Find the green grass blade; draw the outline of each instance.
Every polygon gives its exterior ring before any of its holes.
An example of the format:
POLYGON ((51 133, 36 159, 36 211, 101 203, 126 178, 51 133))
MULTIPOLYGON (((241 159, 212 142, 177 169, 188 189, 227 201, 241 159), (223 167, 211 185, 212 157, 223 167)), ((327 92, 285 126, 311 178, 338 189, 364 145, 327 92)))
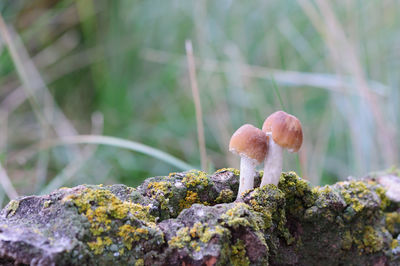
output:
POLYGON ((146 145, 138 142, 123 139, 115 137, 98 135, 78 135, 76 136, 65 137, 61 140, 54 142, 53 146, 57 146, 69 144, 86 144, 107 145, 126 149, 145 154, 165 162, 180 169, 184 171, 196 168, 167 153, 155 148, 146 145))
MULTIPOLYGON (((66 137, 61 140, 50 141, 42 145, 42 149, 50 148, 57 146, 75 144, 85 144, 106 145, 126 149, 148 155, 155 158, 165 162, 171 165, 176 167, 181 170, 186 171, 196 167, 190 165, 179 159, 167 153, 155 148, 136 142, 118 138, 114 137, 97 135, 78 135, 74 136, 66 137)), ((55 189, 63 185, 67 179, 68 174, 63 172, 62 172, 53 179, 41 192, 41 194, 49 193, 55 189)))

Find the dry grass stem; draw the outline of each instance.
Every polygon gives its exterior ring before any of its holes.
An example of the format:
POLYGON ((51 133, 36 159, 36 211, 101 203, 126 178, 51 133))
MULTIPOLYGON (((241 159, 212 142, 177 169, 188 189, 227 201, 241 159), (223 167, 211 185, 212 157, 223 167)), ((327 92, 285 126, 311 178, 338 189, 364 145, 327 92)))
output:
POLYGON ((207 158, 205 140, 204 133, 203 118, 200 98, 197 80, 196 76, 195 61, 193 54, 193 50, 191 41, 187 40, 185 44, 190 80, 195 108, 197 128, 198 141, 199 145, 201 161, 201 167, 203 171, 207 170, 207 158))
MULTIPOLYGON (((355 80, 351 76, 345 77, 334 74, 322 73, 313 73, 293 71, 281 70, 246 64, 241 64, 241 74, 248 77, 270 80, 272 76, 275 81, 281 85, 298 87, 301 86, 307 86, 322 89, 326 89, 334 92, 346 94, 355 94, 355 92, 343 90, 343 88, 349 89, 354 88, 355 80)), ((176 63, 183 67, 185 64, 183 55, 176 54, 147 48, 142 51, 141 55, 145 60, 162 64, 172 64, 176 63)), ((220 72, 227 73, 227 70, 231 69, 232 62, 220 61, 207 58, 193 57, 196 61, 196 67, 204 71, 220 72)), ((386 96, 387 86, 376 81, 369 81, 372 92, 379 96, 386 96)))
POLYGON ((6 193, 10 200, 14 199, 18 197, 18 194, 13 186, 11 181, 1 163, 0 164, 0 181, 1 185, 6 193))
MULTIPOLYGON (((23 85, 22 87, 25 91, 32 105, 32 109, 43 126, 48 128, 53 127, 58 136, 63 137, 69 135, 77 135, 77 132, 73 126, 68 120, 59 108, 57 108, 52 96, 48 90, 46 85, 28 54, 17 34, 11 28, 7 28, 3 18, 0 13, 0 33, 8 48, 23 85), (35 95, 35 90, 40 90, 43 99, 51 106, 52 112, 44 112, 41 107, 45 104, 39 102, 39 100, 35 95)), ((76 156, 80 155, 79 148, 73 146, 73 150, 76 156)))
POLYGON ((339 73, 348 73, 354 77, 355 83, 353 87, 357 88, 360 95, 366 102, 377 126, 377 132, 378 140, 382 149, 381 152, 388 167, 397 162, 398 158, 396 145, 394 145, 396 137, 392 125, 388 124, 377 98, 372 92, 371 88, 367 81, 363 70, 354 47, 347 38, 343 29, 336 17, 329 2, 321 0, 316 0, 316 3, 322 15, 318 15, 309 0, 304 0, 299 2, 303 8, 315 27, 324 39, 331 53, 330 54, 339 73))

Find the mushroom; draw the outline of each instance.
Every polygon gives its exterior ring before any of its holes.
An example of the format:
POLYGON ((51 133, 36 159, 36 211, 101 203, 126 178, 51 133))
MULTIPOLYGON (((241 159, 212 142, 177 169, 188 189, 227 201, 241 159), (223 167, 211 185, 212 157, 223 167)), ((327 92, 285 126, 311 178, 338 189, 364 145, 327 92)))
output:
POLYGON ((282 156, 283 148, 287 148, 289 152, 297 152, 301 147, 303 138, 301 122, 296 117, 283 111, 277 111, 269 116, 264 122, 262 129, 268 136, 269 148, 267 155, 264 162, 264 173, 261 184, 261 187, 267 184, 271 184, 278 185, 280 176, 282 169, 282 156))
POLYGON ((241 198, 244 191, 254 188, 254 179, 256 171, 255 172, 256 165, 262 163, 267 153, 268 149, 268 142, 265 133, 261 130, 249 124, 245 124, 238 129, 232 136, 230 140, 229 149, 232 152, 239 155, 241 157, 240 168, 240 181, 237 199, 241 198))

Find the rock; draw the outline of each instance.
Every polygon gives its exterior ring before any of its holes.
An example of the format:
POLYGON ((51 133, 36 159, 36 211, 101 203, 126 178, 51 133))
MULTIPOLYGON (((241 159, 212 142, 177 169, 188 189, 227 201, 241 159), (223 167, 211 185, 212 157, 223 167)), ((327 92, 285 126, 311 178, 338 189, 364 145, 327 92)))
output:
MULTIPOLYGON (((311 188, 309 184, 292 172, 282 174, 278 187, 271 185, 247 191, 240 202, 234 202, 238 188, 238 169, 222 169, 211 175, 195 170, 182 173, 172 173, 168 176, 148 178, 137 189, 121 185, 104 186, 86 185, 60 189, 48 195, 22 197, 9 203, 0 213, 0 264, 7 265, 231 265, 400 265, 400 220, 399 203, 391 193, 400 187, 387 189, 378 177, 340 182, 330 186, 311 188)), ((395 179, 390 186, 400 186, 395 179)), ((260 182, 261 173, 256 179, 256 185, 260 182)))

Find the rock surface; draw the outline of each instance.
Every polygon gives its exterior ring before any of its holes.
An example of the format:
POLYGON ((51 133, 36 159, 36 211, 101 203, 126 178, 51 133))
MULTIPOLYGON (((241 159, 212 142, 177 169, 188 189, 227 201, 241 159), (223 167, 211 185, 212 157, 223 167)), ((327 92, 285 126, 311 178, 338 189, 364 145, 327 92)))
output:
MULTIPOLYGON (((83 185, 72 188, 63 188, 45 196, 26 196, 10 202, 0 213, 0 265, 227 265, 400 265, 400 210, 396 192, 397 176, 388 174, 341 182, 328 186, 311 188, 308 183, 292 172, 282 174, 278 187, 270 185, 245 192, 243 202, 234 202, 238 188, 238 169, 222 169, 211 175, 198 171, 172 173, 168 176, 148 178, 137 189, 121 185, 104 186, 83 185)), ((258 175, 256 185, 261 181, 258 175)))

